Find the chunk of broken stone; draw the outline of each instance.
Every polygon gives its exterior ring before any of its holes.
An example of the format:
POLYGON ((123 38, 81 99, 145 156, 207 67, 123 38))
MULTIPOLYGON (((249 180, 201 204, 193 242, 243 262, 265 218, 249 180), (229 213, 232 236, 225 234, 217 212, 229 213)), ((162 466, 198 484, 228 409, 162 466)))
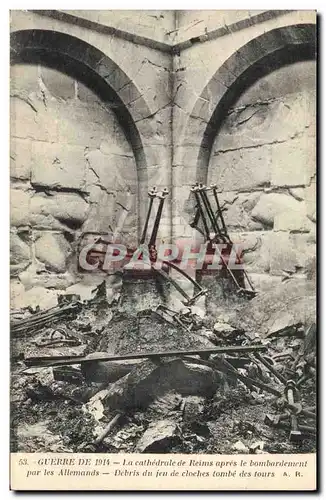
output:
POLYGON ((205 399, 203 396, 195 396, 191 395, 193 396, 188 396, 184 398, 182 406, 183 406, 183 420, 188 423, 194 422, 195 421, 202 417, 204 411, 205 399))
POLYGON ((104 407, 101 400, 99 399, 93 400, 91 399, 85 406, 85 411, 86 411, 92 415, 97 421, 101 420, 104 416, 104 407))
POLYGON ((249 451, 248 447, 241 442, 242 441, 237 441, 232 447, 232 449, 239 452, 240 453, 244 454, 248 454, 249 452, 249 451))
POLYGON ((151 375, 156 369, 158 366, 150 361, 146 361, 126 375, 118 380, 110 386, 108 393, 105 399, 105 404, 111 409, 125 409, 141 407, 145 406, 151 402, 153 398, 153 390, 151 387, 151 383, 149 383, 146 392, 146 382, 151 375), (142 388, 145 384, 145 389, 142 388))
POLYGON ((159 415, 162 417, 164 417, 180 408, 180 405, 182 401, 182 396, 178 393, 173 390, 166 393, 155 398, 152 403, 148 407, 146 412, 147 416, 149 414, 159 415))
POLYGON ((307 280, 293 279, 274 286, 269 290, 258 295, 246 304, 239 312, 232 325, 236 328, 242 328, 252 338, 257 334, 262 338, 271 336, 295 334, 302 325, 304 329, 309 325, 316 322, 316 286, 313 281, 307 280))
POLYGON ((174 390, 183 395, 202 395, 210 397, 214 394, 220 382, 220 377, 209 367, 193 363, 186 362, 178 358, 176 358, 155 363, 149 360, 144 361, 138 366, 133 368, 131 372, 110 386, 105 402, 111 409, 139 408, 148 406, 154 399, 168 391, 174 390))
POLYGON ((112 450, 112 446, 118 450, 124 450, 130 449, 130 445, 138 440, 143 431, 143 426, 134 424, 130 423, 126 425, 112 436, 108 436, 103 440, 103 444, 112 450))
POLYGON ((256 454, 264 449, 264 442, 262 441, 257 441, 253 443, 252 443, 249 448, 249 452, 252 454, 256 454))
POLYGON ((197 334, 208 339, 211 343, 215 345, 220 342, 220 340, 217 336, 216 334, 211 331, 207 330, 200 330, 197 334))
POLYGON ((53 368, 49 367, 50 368, 40 367, 32 367, 24 370, 24 375, 30 375, 35 376, 36 379, 43 385, 50 385, 53 383, 54 379, 53 368))
POLYGON ((93 396, 89 399, 89 400, 85 405, 85 411, 93 415, 94 418, 99 421, 103 418, 104 414, 104 407, 102 401, 106 396, 108 391, 104 389, 99 391, 93 396))
POLYGON ((236 329, 230 325, 226 323, 216 322, 214 325, 214 333, 219 336, 229 336, 233 335, 236 331, 236 329))
POLYGON ((210 429, 207 423, 206 422, 202 422, 198 420, 194 420, 194 421, 190 423, 190 429, 197 435, 204 436, 206 437, 210 435, 210 429))
POLYGON ((143 452, 152 453, 167 452, 176 444, 180 441, 179 429, 177 424, 172 420, 166 419, 164 420, 160 420, 156 422, 152 422, 142 436, 138 442, 136 446, 136 452, 145 453, 143 452))

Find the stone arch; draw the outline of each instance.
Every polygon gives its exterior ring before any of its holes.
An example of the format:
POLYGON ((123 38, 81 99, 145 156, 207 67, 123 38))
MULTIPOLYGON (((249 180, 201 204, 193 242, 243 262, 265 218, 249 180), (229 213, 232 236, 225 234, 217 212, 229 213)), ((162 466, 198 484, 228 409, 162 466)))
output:
POLYGON ((204 89, 190 114, 184 144, 191 143, 196 146, 195 154, 197 158, 196 167, 196 179, 206 183, 209 161, 213 142, 229 109, 241 93, 261 77, 282 66, 294 62, 312 59, 316 58, 316 26, 312 24, 301 24, 278 28, 265 33, 244 45, 238 50, 218 69, 204 89), (190 135, 192 130, 197 130, 198 138, 195 143, 190 135))
MULTIPOLYGON (((109 103, 125 133, 127 139, 131 145, 136 162, 138 185, 138 197, 139 201, 146 198, 148 188, 147 167, 141 136, 137 128, 136 122, 150 115, 151 111, 135 85, 119 66, 111 59, 98 49, 78 38, 61 32, 55 31, 34 29, 12 32, 11 37, 11 64, 20 63, 40 62, 53 67, 80 79, 94 90, 104 102, 109 103), (130 106, 124 94, 119 95, 119 90, 128 86, 132 93, 138 97, 137 102, 138 106, 130 106)), ((140 202, 139 207, 139 230, 144 216, 144 210, 140 202)))

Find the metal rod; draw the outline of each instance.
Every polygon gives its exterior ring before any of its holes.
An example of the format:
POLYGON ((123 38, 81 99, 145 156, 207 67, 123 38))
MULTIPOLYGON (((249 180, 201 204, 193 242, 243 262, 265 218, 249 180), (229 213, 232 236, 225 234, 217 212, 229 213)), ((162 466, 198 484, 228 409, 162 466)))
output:
POLYGON ((190 227, 195 228, 197 227, 195 226, 197 226, 201 216, 201 212, 199 208, 197 208, 196 211, 193 221, 190 223, 190 227))
POLYGON ((243 268, 242 270, 246 278, 248 283, 252 290, 252 291, 256 291, 254 289, 253 283, 252 283, 246 270, 243 268))
POLYGON ((159 268, 152 267, 153 270, 158 274, 171 283, 182 296, 188 301, 192 300, 191 299, 191 298, 182 288, 175 280, 164 271, 161 269, 157 269, 159 268))
POLYGON ((18 334, 26 331, 30 329, 39 327, 44 326, 50 322, 54 322, 60 320, 62 316, 66 316, 72 313, 77 311, 80 306, 79 302, 65 307, 59 308, 54 312, 48 313, 42 313, 42 316, 35 317, 33 316, 24 320, 15 323, 11 323, 10 328, 12 334, 18 334))
POLYGON ((37 313, 27 318, 11 323, 11 329, 16 328, 21 326, 26 325, 46 319, 54 317, 60 314, 66 313, 74 310, 80 307, 79 303, 75 302, 75 303, 70 304, 60 307, 61 306, 56 306, 43 312, 37 313))
POLYGON ((194 363, 199 362, 197 363, 209 366, 218 371, 235 377, 242 381, 245 385, 249 387, 255 386, 265 391, 277 396, 281 396, 281 392, 274 388, 257 380, 248 377, 241 374, 228 362, 224 359, 219 358, 210 360, 197 360, 194 358, 187 357, 183 358, 194 363))
POLYGON ((222 252, 220 252, 220 258, 224 267, 230 275, 232 279, 236 285, 238 289, 238 290, 242 290, 242 288, 239 284, 233 273, 226 262, 222 254, 222 252))
POLYGON ((274 367, 263 358, 260 353, 255 353, 255 357, 276 377, 279 381, 285 385, 287 384, 287 379, 280 374, 274 367))
POLYGON ((225 223, 223 215, 219 202, 217 194, 217 186, 215 185, 211 185, 211 190, 212 188, 213 193, 216 203, 219 217, 221 221, 222 226, 225 233, 225 235, 229 241, 231 241, 228 235, 227 229, 225 223))
POLYGON ((202 194, 206 201, 209 212, 210 210, 211 217, 214 223, 214 226, 215 230, 221 238, 225 241, 224 236, 218 222, 218 219, 215 214, 210 201, 208 197, 207 190, 208 188, 204 186, 203 189, 202 194))
POLYGON ((213 212, 209 203, 208 196, 207 198, 207 194, 205 191, 205 186, 201 185, 200 187, 199 185, 198 191, 201 197, 211 224, 215 235, 220 234, 220 230, 219 228, 213 212))
MULTIPOLYGON (((283 394, 276 389, 258 380, 250 378, 250 377, 243 375, 237 371, 237 369, 232 366, 228 361, 224 359, 219 358, 216 360, 218 365, 223 366, 225 372, 233 375, 240 380, 249 387, 253 385, 259 388, 279 397, 283 394)), ((215 360, 211 361, 215 363, 215 360)))
POLYGON ((247 346, 228 346, 203 349, 181 350, 160 352, 148 353, 136 353, 130 354, 109 356, 94 358, 90 359, 84 356, 64 356, 42 357, 35 357, 25 358, 24 362, 26 366, 56 366, 77 364, 87 362, 102 361, 111 361, 137 359, 149 358, 168 357, 191 355, 214 354, 241 352, 251 352, 266 351, 268 347, 257 345, 249 345, 247 346))
MULTIPOLYGON (((167 188, 164 188, 161 195, 160 196, 160 200, 159 205, 156 216, 152 232, 149 243, 149 247, 155 246, 158 230, 162 214, 164 202, 167 195, 168 195, 168 191, 167 188)), ((156 195, 157 197, 160 195, 156 195)))
POLYGON ((144 226, 142 235, 140 240, 140 244, 143 244, 145 241, 148 228, 149 221, 152 209, 154 197, 156 196, 156 187, 153 187, 151 191, 148 192, 148 195, 150 199, 148 210, 144 226))
POLYGON ((204 228, 206 235, 206 239, 209 240, 210 238, 210 233, 204 213, 201 203, 200 197, 198 193, 198 186, 195 186, 190 190, 194 193, 198 208, 200 215, 203 221, 204 228))
POLYGON ((202 291, 203 289, 199 283, 187 273, 182 269, 172 262, 168 261, 163 261, 163 263, 179 272, 181 274, 189 280, 198 290, 202 291))
POLYGON ((207 294, 207 290, 203 289, 201 289, 198 293, 191 298, 186 305, 190 306, 194 304, 198 299, 200 297, 207 294))

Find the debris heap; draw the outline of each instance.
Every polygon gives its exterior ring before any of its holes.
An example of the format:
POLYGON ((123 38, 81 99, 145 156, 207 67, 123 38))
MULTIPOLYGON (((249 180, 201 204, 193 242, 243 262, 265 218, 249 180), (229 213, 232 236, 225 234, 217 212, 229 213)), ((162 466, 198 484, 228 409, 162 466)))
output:
MULTIPOLYGON (((13 315, 11 327, 12 359, 11 435, 12 451, 31 452, 67 451, 88 452, 261 453, 288 453, 315 451, 316 419, 315 385, 316 381, 316 351, 315 285, 312 279, 301 283, 292 279, 261 295, 256 295, 247 276, 248 287, 224 265, 224 270, 235 287, 235 293, 249 296, 249 300, 239 301, 238 313, 228 320, 209 314, 204 316, 195 305, 198 298, 207 294, 207 289, 193 277, 185 276, 194 286, 194 296, 180 292, 184 300, 184 309, 175 310, 166 304, 163 287, 157 282, 157 275, 165 283, 176 286, 169 270, 179 268, 177 263, 169 263, 159 274, 155 268, 156 249, 155 242, 166 190, 159 195, 154 189, 150 194, 149 215, 155 198, 159 197, 159 206, 148 245, 151 258, 150 269, 138 273, 125 268, 120 300, 107 302, 105 282, 94 290, 92 298, 83 302, 78 295, 62 295, 57 306, 47 311, 22 311, 13 315), (147 284, 146 293, 155 297, 140 308, 133 304, 128 290, 139 287, 144 279, 147 284)), ((207 230, 207 236, 212 243, 228 237, 215 189, 211 187, 217 206, 217 218, 208 200, 206 187, 198 185, 194 189, 197 205, 195 224, 201 219, 206 229, 205 209, 214 230, 207 230)), ((141 243, 145 243, 149 220, 148 214, 141 243)))

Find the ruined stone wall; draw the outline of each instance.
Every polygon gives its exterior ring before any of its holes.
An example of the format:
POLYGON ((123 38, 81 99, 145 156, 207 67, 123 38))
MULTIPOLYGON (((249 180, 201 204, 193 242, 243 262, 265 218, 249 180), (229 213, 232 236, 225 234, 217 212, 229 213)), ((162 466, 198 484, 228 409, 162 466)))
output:
POLYGON ((308 11, 152 11, 148 12, 76 11, 11 11, 11 30, 18 45, 14 51, 33 56, 15 59, 12 67, 11 104, 12 121, 11 161, 12 275, 17 295, 36 286, 46 295, 84 279, 76 267, 78 241, 116 228, 122 212, 128 214, 121 234, 128 245, 136 244, 146 216, 148 187, 169 188, 158 239, 166 241, 198 236, 189 226, 189 214, 186 209, 189 189, 196 181, 216 182, 228 209, 226 219, 233 237, 244 242, 248 269, 253 273, 255 284, 264 286, 265 280, 280 280, 283 270, 303 274, 314 253, 315 198, 314 115, 314 35, 315 13, 308 11), (52 51, 57 55, 50 67, 45 62, 52 51), (85 86, 90 74, 97 84, 85 86), (46 55, 35 63, 34 54, 46 55), (61 58, 69 62, 66 70, 61 58))
MULTIPOLYGON (((216 38, 210 36, 208 20, 204 14, 198 20, 204 22, 196 24, 196 30, 200 25, 205 34, 190 39, 189 43, 184 45, 184 49, 174 56, 175 81, 174 86, 173 137, 174 150, 173 165, 173 180, 176 203, 174 230, 174 234, 191 234, 187 225, 187 218, 182 216, 182 208, 188 195, 189 186, 201 177, 206 183, 207 171, 213 140, 220 125, 216 123, 219 116, 224 116, 230 105, 229 101, 241 94, 243 90, 239 88, 241 79, 260 61, 267 58, 263 64, 268 71, 269 64, 274 69, 268 57, 274 62, 281 58, 282 49, 287 51, 292 47, 300 52, 300 37, 305 35, 305 27, 300 31, 300 26, 314 25, 315 15, 311 12, 285 12, 277 17, 271 13, 265 13, 265 20, 261 22, 250 21, 234 23, 217 32, 216 38)), ((220 27, 221 21, 217 14, 216 22, 220 27)))
MULTIPOLYGON (((156 185, 159 189, 171 185, 171 174, 169 166, 171 162, 171 73, 172 63, 169 46, 140 35, 141 29, 135 29, 135 33, 118 30, 115 26, 108 27, 109 12, 104 12, 105 24, 101 19, 86 21, 84 14, 80 17, 60 11, 11 11, 11 30, 13 34, 26 34, 27 41, 21 45, 27 44, 31 53, 44 47, 47 53, 51 53, 51 47, 62 56, 66 56, 79 66, 81 74, 89 69, 104 86, 101 99, 110 93, 110 99, 118 102, 119 108, 115 110, 118 117, 123 117, 123 128, 131 143, 137 166, 138 178, 138 194, 141 199, 147 199, 148 186, 156 185)), ((171 210, 169 200, 165 207, 160 233, 164 239, 171 236, 171 210)), ((142 202, 139 206, 139 227, 143 225, 146 214, 146 204, 142 202)), ((161 15, 157 13, 158 19, 152 24, 157 26, 161 15)), ((148 12, 146 23, 147 25, 152 14, 148 12)), ((118 24, 124 27, 122 16, 118 24)), ((92 15, 90 10, 87 17, 91 19, 92 15)), ((133 16, 129 12, 129 20, 133 16)))
POLYGON ((316 191, 315 112, 316 95, 315 61, 304 61, 285 66, 260 79, 241 95, 228 114, 214 141, 208 169, 208 183, 216 183, 221 194, 221 202, 226 205, 225 220, 234 241, 241 242, 244 246, 246 267, 259 286, 269 286, 269 280, 265 280, 263 274, 284 277, 284 272, 303 274, 308 269, 315 254, 315 203, 314 196, 316 191))
POLYGON ((90 236, 114 231, 118 221, 124 218, 121 235, 130 245, 137 245, 137 175, 135 161, 131 147, 113 112, 108 105, 104 105, 94 93, 81 83, 57 70, 34 64, 17 64, 12 67, 11 76, 11 234, 11 272, 27 287, 37 284, 47 287, 65 288, 75 280, 77 246, 82 233, 90 236))

